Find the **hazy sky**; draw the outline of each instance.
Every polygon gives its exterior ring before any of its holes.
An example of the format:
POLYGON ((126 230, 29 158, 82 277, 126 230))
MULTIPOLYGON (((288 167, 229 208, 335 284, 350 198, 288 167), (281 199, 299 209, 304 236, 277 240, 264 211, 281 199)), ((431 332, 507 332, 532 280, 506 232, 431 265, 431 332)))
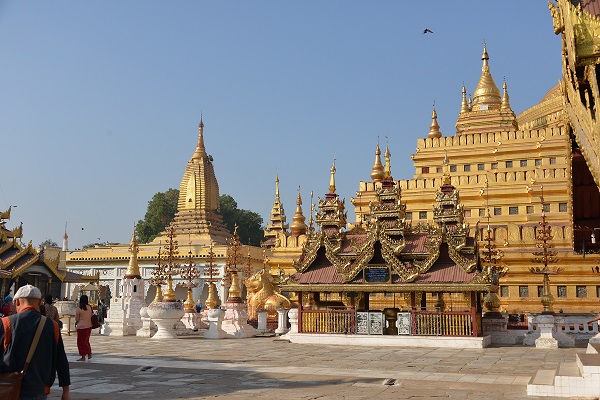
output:
POLYGON ((491 72, 499 88, 506 77, 513 110, 518 113, 538 102, 560 77, 560 37, 554 35, 546 1, 332 1, 107 1, 97 2, 61 1, 0 1, 0 44, 2 80, 0 91, 1 163, 0 210, 16 204, 7 227, 12 228, 23 222, 23 240, 37 245, 47 237, 61 244, 64 225, 68 223, 70 249, 95 241, 128 242, 135 222, 144 217, 148 202, 156 192, 179 187, 185 167, 196 146, 198 121, 203 113, 206 150, 212 155, 221 193, 235 197, 239 207, 260 213, 267 222, 274 196, 274 174, 279 173, 282 199, 289 221, 294 213, 297 188, 300 184, 307 218, 310 191, 322 197, 328 188, 330 165, 336 156, 338 193, 349 203, 361 180, 369 180, 377 137, 384 148, 388 136, 394 179, 411 179, 415 172, 409 155, 415 151, 417 138, 426 137, 434 100, 443 135, 454 135, 463 83, 472 94, 480 75, 483 40, 487 41, 491 72), (423 35, 425 27, 435 32, 423 35))

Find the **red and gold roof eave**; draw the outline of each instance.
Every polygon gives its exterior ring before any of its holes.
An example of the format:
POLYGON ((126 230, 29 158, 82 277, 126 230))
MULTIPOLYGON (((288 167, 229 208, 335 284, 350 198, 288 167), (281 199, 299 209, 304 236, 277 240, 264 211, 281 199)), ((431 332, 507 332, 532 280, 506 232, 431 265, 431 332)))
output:
POLYGON ((394 293, 419 292, 482 292, 489 290, 489 283, 428 283, 424 284, 406 283, 346 283, 324 284, 308 284, 290 283, 281 286, 281 290, 287 292, 361 292, 394 293))

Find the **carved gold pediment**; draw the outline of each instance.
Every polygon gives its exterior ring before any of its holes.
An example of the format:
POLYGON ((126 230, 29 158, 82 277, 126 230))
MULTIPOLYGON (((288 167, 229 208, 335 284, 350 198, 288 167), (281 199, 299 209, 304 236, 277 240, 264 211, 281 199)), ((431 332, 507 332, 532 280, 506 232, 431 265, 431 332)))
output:
POLYGON ((298 272, 303 272, 313 263, 317 256, 319 250, 322 245, 325 235, 323 231, 319 231, 309 236, 303 246, 301 259, 293 261, 292 265, 295 267, 298 272))
POLYGON ((581 5, 575 6, 569 1, 565 0, 558 0, 559 8, 549 2, 549 7, 553 20, 554 30, 557 34, 563 32, 567 33, 567 41, 573 40, 574 47, 569 50, 576 50, 574 55, 577 59, 577 64, 582 65, 592 63, 596 63, 596 58, 600 56, 600 18, 585 11, 581 7, 581 5), (586 61, 581 59, 591 59, 586 61))

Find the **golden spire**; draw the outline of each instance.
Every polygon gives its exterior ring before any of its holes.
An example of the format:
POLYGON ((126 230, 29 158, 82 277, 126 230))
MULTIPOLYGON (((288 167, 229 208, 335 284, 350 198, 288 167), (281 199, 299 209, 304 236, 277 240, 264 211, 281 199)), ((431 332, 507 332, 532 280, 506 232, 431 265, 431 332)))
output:
MULTIPOLYGON (((193 154, 188 162, 180 184, 177 211, 171 224, 176 228, 176 234, 190 233, 194 239, 206 244, 212 240, 220 243, 225 243, 229 235, 229 231, 223 226, 222 217, 217 211, 219 204, 219 187, 214 170, 212 157, 205 152, 203 132, 204 125, 201 117, 199 125, 199 131, 197 145, 193 154)), ((159 236, 166 240, 167 236, 166 231, 159 236)), ((157 237, 152 243, 157 243, 157 237)))
POLYGON ((375 154, 375 160, 374 164, 372 168, 372 172, 370 175, 373 181, 377 182, 384 178, 384 168, 381 162, 381 151, 379 145, 380 144, 377 144, 375 154))
POLYGON ((440 128, 437 121, 437 114, 435 106, 434 106, 432 114, 432 121, 430 126, 430 130, 428 134, 429 139, 430 138, 440 138, 442 135, 441 131, 440 133, 440 128))
POLYGON ((391 162, 390 164, 391 157, 391 153, 387 144, 386 142, 386 149, 384 154, 385 158, 384 177, 385 178, 391 178, 391 162))
POLYGON ((291 224, 290 229, 293 236, 299 236, 306 233, 308 227, 305 223, 305 218, 303 215, 302 206, 302 201, 300 191, 300 185, 298 188, 298 194, 296 203, 297 205, 296 212, 292 219, 295 221, 291 224))
POLYGON ((503 86, 503 94, 501 106, 501 110, 508 110, 512 109, 510 107, 509 96, 507 90, 507 86, 506 81, 504 81, 503 86))
POLYGON ((329 190, 330 193, 335 193, 336 189, 335 182, 335 174, 336 170, 335 163, 335 157, 331 168, 330 169, 330 173, 331 173, 330 177, 329 190))
POLYGON ((489 58, 487 51, 485 41, 482 57, 482 72, 478 84, 474 93, 473 102, 474 102, 473 106, 474 110, 486 110, 490 108, 498 109, 501 102, 500 93, 491 75, 488 62, 489 58))
POLYGON ((203 125, 202 115, 199 124, 199 133, 197 145, 194 154, 192 158, 200 159, 201 158, 207 157, 207 155, 204 143, 203 133, 204 123, 203 125))
POLYGON ((467 101, 466 92, 464 85, 463 84, 462 91, 462 99, 460 111, 460 114, 466 113, 470 111, 470 109, 469 105, 467 101))
POLYGON ((141 275, 139 269, 137 256, 139 251, 139 248, 135 230, 135 225, 134 227, 129 247, 131 254, 128 266, 124 276, 124 278, 128 278, 131 279, 136 278, 141 279, 141 275))
POLYGON ((451 183, 450 171, 449 164, 449 160, 447 154, 446 154, 443 161, 443 184, 446 185, 452 184, 451 183))
POLYGON ((267 228, 264 235, 268 238, 276 238, 280 232, 286 233, 288 226, 286 223, 286 218, 284 209, 283 205, 280 200, 279 183, 279 179, 277 174, 276 176, 276 181, 275 200, 272 207, 270 218, 270 223, 267 224, 267 228))

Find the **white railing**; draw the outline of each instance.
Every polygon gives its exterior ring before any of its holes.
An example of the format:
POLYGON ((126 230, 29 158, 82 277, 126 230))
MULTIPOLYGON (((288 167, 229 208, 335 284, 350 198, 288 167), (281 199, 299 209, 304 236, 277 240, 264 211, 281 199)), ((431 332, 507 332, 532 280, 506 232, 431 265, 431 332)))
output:
MULTIPOLYGON (((599 333, 599 328, 598 321, 590 323, 587 322, 596 317, 596 315, 590 314, 578 314, 568 315, 556 314, 555 317, 556 324, 561 327, 563 332, 572 336, 577 340, 585 340, 590 338, 599 333)), ((528 331, 532 331, 537 330, 537 326, 534 322, 535 315, 531 314, 526 314, 528 323, 528 331)))

